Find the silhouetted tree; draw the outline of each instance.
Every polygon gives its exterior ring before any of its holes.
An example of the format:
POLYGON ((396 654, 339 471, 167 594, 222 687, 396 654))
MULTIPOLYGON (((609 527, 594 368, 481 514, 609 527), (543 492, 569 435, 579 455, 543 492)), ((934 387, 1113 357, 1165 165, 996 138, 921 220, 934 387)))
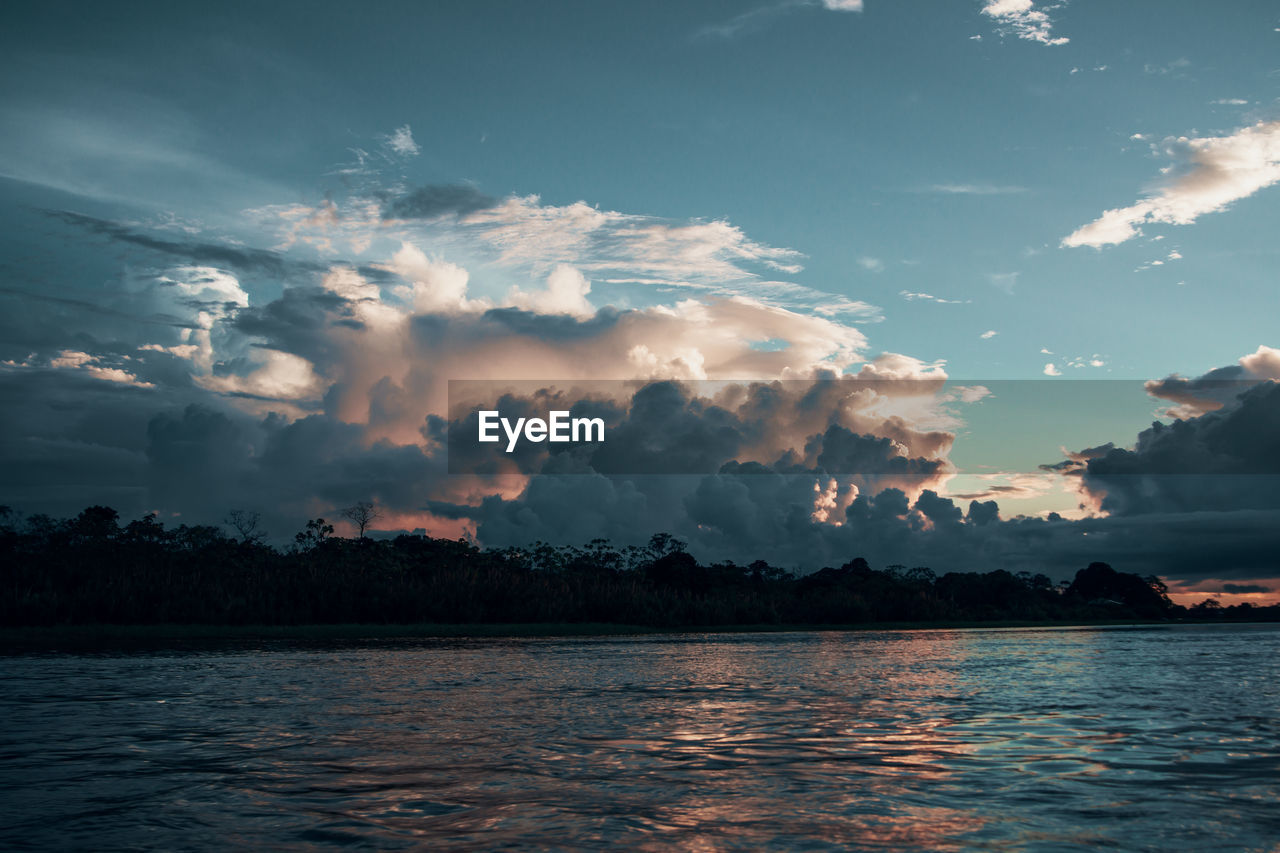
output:
POLYGON ((675 538, 669 533, 663 532, 652 535, 647 546, 651 559, 656 560, 669 554, 685 552, 687 547, 685 543, 675 538))
POLYGON ((85 508, 72 524, 72 532, 74 536, 95 540, 107 539, 119 531, 117 525, 119 514, 115 509, 98 505, 85 508))
POLYGON ((334 531, 333 525, 326 523, 323 518, 317 518, 308 521, 303 531, 295 534, 295 547, 302 551, 309 551, 321 546, 334 531))
POLYGON ((248 511, 240 509, 232 509, 228 514, 224 522, 234 528, 240 536, 243 543, 248 544, 257 544, 262 542, 267 536, 266 530, 259 530, 260 514, 255 511, 248 511))
POLYGON ((341 511, 342 516, 351 521, 358 529, 358 538, 364 539, 367 526, 381 516, 381 512, 370 502, 361 501, 341 511))
POLYGON ((639 625, 700 626, 735 624, 850 624, 875 621, 1088 620, 1181 617, 1210 620, 1280 620, 1280 607, 1222 607, 1211 600, 1188 610, 1168 603, 1157 579, 1122 573, 1100 562, 1081 570, 1061 595, 1045 577, 1003 570, 936 575, 927 567, 875 569, 861 558, 799 578, 763 562, 702 564, 669 534, 657 534, 646 547, 615 548, 602 539, 579 548, 538 543, 525 547, 483 551, 471 543, 404 534, 389 540, 339 538, 323 518, 310 519, 286 552, 263 544, 247 547, 217 527, 184 524, 169 530, 152 514, 120 527, 114 509, 92 506, 70 521, 37 515, 0 530, 0 624, 156 623, 281 624, 353 622, 610 622, 639 625))

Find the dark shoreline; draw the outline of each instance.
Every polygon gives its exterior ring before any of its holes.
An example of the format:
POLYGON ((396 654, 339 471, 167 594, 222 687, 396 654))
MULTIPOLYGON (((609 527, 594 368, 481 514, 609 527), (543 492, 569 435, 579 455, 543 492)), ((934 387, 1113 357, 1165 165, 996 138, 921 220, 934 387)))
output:
POLYGON ((376 624, 354 623, 290 625, 118 624, 0 627, 0 655, 38 652, 181 648, 209 643, 298 642, 302 643, 403 641, 441 639, 507 639, 668 635, 814 632, 853 632, 1043 628, 1074 629, 1187 625, 1242 624, 1191 620, 1121 620, 1059 621, 1000 620, 996 621, 894 622, 839 624, 762 624, 664 627, 610 623, 476 623, 376 624))

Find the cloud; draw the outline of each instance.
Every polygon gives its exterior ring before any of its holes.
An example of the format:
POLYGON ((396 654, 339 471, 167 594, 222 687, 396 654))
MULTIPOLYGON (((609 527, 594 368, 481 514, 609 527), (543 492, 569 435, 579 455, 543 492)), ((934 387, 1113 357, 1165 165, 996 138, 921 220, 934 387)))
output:
POLYGON ((280 253, 269 250, 240 247, 204 241, 188 240, 172 240, 152 235, 123 223, 63 210, 44 212, 51 217, 120 242, 136 246, 162 254, 174 256, 199 264, 237 269, 280 278, 288 276, 295 270, 315 271, 320 266, 306 261, 288 260, 280 253))
POLYGON ((1058 481, 1053 474, 1045 472, 1039 473, 996 472, 994 473, 965 476, 957 479, 967 482, 976 481, 982 488, 949 493, 949 496, 955 499, 978 501, 998 499, 1009 499, 1013 500, 1037 497, 1049 492, 1058 481))
POLYGON ((1045 376, 1062 376, 1060 369, 1056 367, 1053 363, 1046 363, 1042 371, 1045 376))
POLYGON ((1055 46, 1068 43, 1069 38, 1052 36, 1052 21, 1044 8, 1056 8, 1052 5, 1036 8, 1033 0, 985 0, 981 13, 993 19, 996 23, 1001 34, 1010 33, 1018 38, 1055 46))
POLYGON ((547 280, 547 290, 530 293, 513 287, 508 300, 517 307, 549 314, 564 314, 589 318, 595 311, 586 298, 592 287, 581 273, 568 264, 562 264, 552 271, 547 280))
POLYGON ((730 39, 762 29, 775 20, 807 8, 817 7, 830 11, 860 13, 864 10, 864 0, 782 0, 773 4, 761 6, 735 16, 721 23, 704 26, 693 35, 695 39, 711 38, 730 39))
POLYGON ((390 198, 383 210, 383 216, 389 218, 412 219, 430 219, 448 214, 463 215, 493 207, 499 201, 468 184, 447 184, 417 187, 406 194, 390 198))
MULTIPOLYGON (((130 517, 158 508, 189 523, 216 522, 233 506, 261 509, 278 537, 357 499, 372 499, 399 525, 451 536, 472 533, 484 544, 581 543, 602 535, 626 545, 665 529, 687 540, 700 558, 766 559, 793 568, 845 563, 853 555, 951 570, 1018 564, 1062 575, 1100 558, 1126 571, 1155 571, 1251 580, 1274 549, 1277 513, 1260 501, 1225 516, 1204 501, 1186 512, 1121 513, 1078 521, 1002 517, 996 498, 1028 496, 1040 487, 1034 478, 1005 475, 978 481, 967 507, 946 493, 963 404, 980 399, 980 389, 949 387, 943 363, 875 351, 853 320, 874 317, 871 307, 785 279, 800 274, 800 254, 755 240, 728 222, 667 220, 527 197, 490 198, 477 190, 363 188, 319 203, 256 208, 240 223, 266 250, 192 233, 73 215, 66 217, 89 250, 108 258, 122 246, 138 248, 90 302, 22 295, 10 299, 30 314, 0 322, 35 331, 10 337, 0 378, 0 463, 6 471, 2 500, 30 511, 72 513, 89 501, 115 505, 130 517), (630 380, 649 392, 591 401, 630 431, 609 459, 543 456, 544 473, 470 478, 447 472, 448 380, 464 376, 501 382, 515 376, 584 384, 599 378, 630 380), (659 477, 618 473, 629 467, 652 470, 681 451, 713 472, 659 477), (609 302, 618 293, 653 299, 609 302)), ((1110 473, 1070 459, 1074 481, 1099 486, 1110 473)), ((1248 362, 1261 372, 1273 355, 1260 349, 1248 362)), ((903 298, 951 302, 906 291, 903 298)))
POLYGON ((1157 421, 1138 435, 1132 449, 1107 444, 1068 455, 1067 460, 1045 469, 1081 478, 1081 491, 1105 514, 1123 516, 1181 512, 1219 512, 1280 509, 1280 450, 1274 440, 1280 425, 1280 383, 1274 378, 1258 379, 1270 373, 1280 378, 1280 351, 1264 347, 1230 367, 1216 369, 1192 381, 1175 376, 1145 384, 1149 394, 1180 403, 1175 413, 1181 418, 1168 425, 1157 421))
POLYGON ((1065 360, 1065 366, 1078 369, 1088 367, 1101 368, 1106 366, 1106 362, 1103 356, 1099 354, 1094 354, 1090 356, 1080 356, 1069 358, 1065 360))
POLYGON ((898 294, 907 301, 924 301, 933 302, 941 304, 968 304, 972 300, 954 300, 938 297, 928 293, 903 290, 898 294))
POLYGON ((1021 272, 1015 271, 1007 273, 992 273, 987 275, 988 281, 995 287, 1011 295, 1015 287, 1021 272))
MULTIPOLYGON (((266 206, 246 212, 253 225, 279 242, 272 250, 197 239, 174 240, 129 224, 66 211, 48 212, 57 219, 120 242, 187 261, 191 265, 280 281, 300 281, 326 272, 332 263, 354 264, 341 258, 340 249, 367 259, 375 246, 414 245, 419 241, 481 257, 485 263, 542 279, 563 263, 569 263, 598 283, 648 290, 647 300, 680 290, 727 297, 746 292, 762 301, 839 318, 867 321, 880 320, 879 308, 851 297, 776 278, 803 272, 800 252, 771 246, 749 239, 741 229, 725 221, 677 221, 596 209, 582 202, 558 206, 542 204, 537 196, 511 197, 497 201, 473 188, 446 186, 394 192, 376 189, 336 202, 266 206), (299 257, 298 246, 312 249, 313 257, 299 257)), ((384 253, 358 265, 362 275, 395 272, 384 253)))
POLYGON ((959 195, 995 195, 1016 194, 1026 192, 1028 188, 1012 185, 974 184, 962 184, 946 183, 932 185, 925 191, 937 193, 959 195))
POLYGON ((719 38, 727 40, 758 31, 774 21, 813 4, 810 0, 783 0, 785 1, 759 7, 737 15, 721 23, 706 25, 694 33, 693 39, 719 38))
POLYGON ((72 350, 63 350, 55 358, 51 359, 48 366, 54 369, 79 370, 96 379, 142 388, 151 388, 156 387, 151 383, 140 381, 136 375, 120 367, 103 364, 103 357, 72 350))
POLYGON ((1151 396, 1178 404, 1164 411, 1165 416, 1182 419, 1194 417, 1221 409, 1235 401, 1240 391, 1262 381, 1280 381, 1280 350, 1262 345, 1253 353, 1242 357, 1236 364, 1214 369, 1198 377, 1189 379, 1173 374, 1163 379, 1145 382, 1145 388, 1151 396))
POLYGON ((982 333, 979 337, 984 340, 988 340, 998 335, 998 332, 994 330, 989 330, 982 333))
POLYGON ((463 221, 472 232, 500 250, 502 262, 548 263, 570 252, 593 255, 592 268, 607 269, 625 266, 640 274, 662 274, 723 280, 743 278, 739 263, 758 264, 777 271, 795 273, 801 270, 798 251, 772 247, 748 239, 739 228, 723 221, 668 222, 653 218, 599 210, 582 202, 561 206, 543 205, 538 196, 511 197, 494 206, 474 212, 463 221))
POLYGON ((1155 75, 1165 75, 1178 74, 1186 68, 1190 67, 1192 63, 1184 57, 1172 61, 1164 65, 1158 65, 1149 63, 1144 64, 1143 68, 1144 74, 1155 75))
POLYGON ((1140 226, 1146 223, 1191 224, 1201 215, 1223 210, 1231 203, 1280 181, 1280 121, 1259 123, 1223 137, 1190 138, 1184 137, 1165 140, 1164 151, 1180 168, 1169 167, 1168 171, 1176 175, 1154 194, 1128 207, 1107 210, 1096 220, 1080 228, 1062 240, 1062 247, 1092 246, 1096 248, 1124 242, 1143 233, 1140 226))
POLYGON ((392 151, 403 157, 411 157, 416 156, 422 151, 413 138, 410 126, 406 124, 393 131, 385 140, 392 151))
POLYGON ((1233 594, 1256 594, 1272 592, 1275 588, 1272 586, 1261 584, 1249 584, 1225 583, 1220 584, 1219 589, 1223 592, 1233 594))
POLYGON ((857 263, 869 272, 877 273, 881 272, 885 269, 885 265, 883 261, 873 257, 865 256, 858 259, 857 263))

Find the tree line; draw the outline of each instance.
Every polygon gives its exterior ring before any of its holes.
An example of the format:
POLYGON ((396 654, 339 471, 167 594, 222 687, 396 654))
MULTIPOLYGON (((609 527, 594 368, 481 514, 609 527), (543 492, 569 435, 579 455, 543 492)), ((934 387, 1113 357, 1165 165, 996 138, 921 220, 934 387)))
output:
POLYGON ((362 534, 377 512, 366 503, 346 511, 362 535, 344 539, 322 518, 310 520, 287 549, 268 545, 254 513, 232 512, 227 520, 236 537, 219 527, 184 524, 168 529, 152 515, 122 524, 115 509, 93 505, 69 520, 37 515, 22 519, 0 506, 0 623, 8 626, 76 624, 157 624, 286 625, 343 623, 609 623, 664 627, 745 625, 841 625, 884 622, 1048 621, 1055 622, 1143 619, 1280 620, 1280 607, 1220 606, 1213 600, 1189 609, 1172 603, 1160 579, 1119 572, 1100 561, 1078 571, 1072 581, 1055 584, 1045 575, 1005 570, 936 573, 929 568, 894 565, 875 570, 861 557, 799 577, 765 562, 700 564, 672 535, 655 534, 646 546, 618 548, 601 539, 580 547, 537 544, 522 548, 482 549, 467 541, 406 534, 376 541, 362 534))

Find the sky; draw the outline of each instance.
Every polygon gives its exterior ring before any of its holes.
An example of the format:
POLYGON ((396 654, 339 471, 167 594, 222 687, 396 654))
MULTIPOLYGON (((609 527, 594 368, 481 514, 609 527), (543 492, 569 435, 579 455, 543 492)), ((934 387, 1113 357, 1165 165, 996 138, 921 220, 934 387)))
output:
POLYGON ((811 0, 720 2, 261 4, 8 4, 0 32, 0 458, 0 501, 24 513, 68 514, 94 502, 176 523, 218 523, 231 507, 259 510, 282 541, 309 519, 367 498, 382 508, 379 528, 471 536, 486 545, 640 539, 666 528, 706 559, 760 556, 801 570, 863 554, 884 564, 928 559, 938 568, 1028 567, 1064 577, 1093 559, 1166 578, 1180 594, 1269 602, 1280 587, 1277 420, 1276 234, 1280 202, 1280 13, 1272 3, 811 0), (687 383, 639 403, 618 386, 605 393, 618 434, 674 452, 699 435, 698 468, 645 478, 631 445, 614 443, 630 471, 537 466, 479 479, 448 473, 448 380, 658 380, 687 383), (788 384, 769 410, 751 393, 713 410, 725 432, 706 433, 711 384, 818 379, 835 388, 817 412, 788 384), (768 473, 717 472, 724 463, 764 465, 768 473))

